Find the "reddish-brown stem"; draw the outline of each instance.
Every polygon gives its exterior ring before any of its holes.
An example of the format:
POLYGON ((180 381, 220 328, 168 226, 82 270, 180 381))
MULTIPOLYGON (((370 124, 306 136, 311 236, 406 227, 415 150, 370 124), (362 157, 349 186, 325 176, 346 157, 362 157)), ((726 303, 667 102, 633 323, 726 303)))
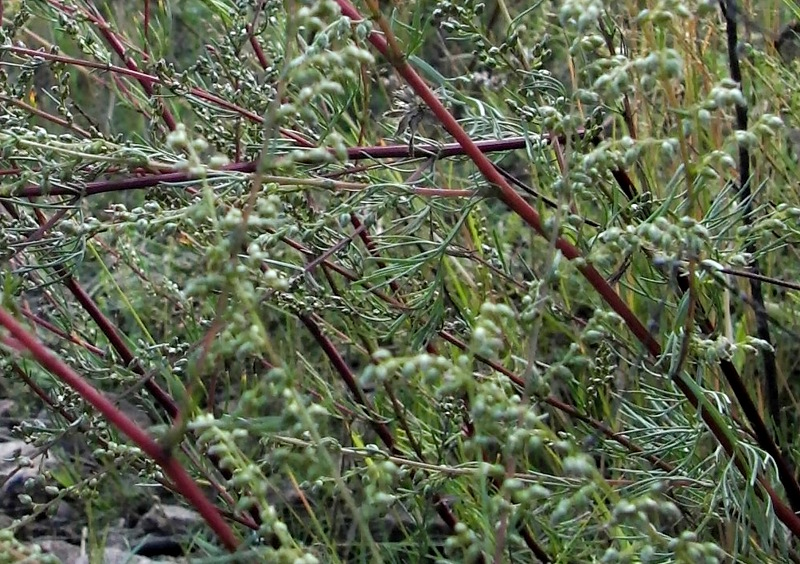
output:
POLYGON ((4 309, 0 306, 0 324, 7 329, 10 334, 26 348, 40 365, 55 375, 63 382, 77 392, 106 418, 113 425, 128 437, 163 469, 173 482, 178 490, 200 513, 228 550, 235 551, 239 543, 233 532, 214 506, 188 474, 179 461, 163 450, 156 441, 116 407, 113 402, 87 382, 30 333, 4 309))
MULTIPOLYGON (((81 10, 95 25, 103 37, 129 70, 136 71, 140 70, 137 63, 130 55, 120 39, 103 18, 96 8, 91 11, 85 10, 81 10)), ((170 130, 174 130, 177 126, 177 122, 171 112, 164 105, 161 110, 161 116, 164 122, 170 130)), ((145 80, 137 80, 147 95, 152 98, 154 94, 153 82, 145 80)), ((53 4, 63 10, 68 10, 65 6, 59 2, 51 0, 53 4)))
MULTIPOLYGON (((554 245, 568 260, 584 259, 578 249, 566 240, 546 231, 539 215, 508 183, 476 145, 466 132, 419 75, 405 60, 400 53, 392 52, 388 41, 383 35, 373 31, 368 37, 373 46, 390 62, 413 90, 425 103, 448 132, 454 137, 487 180, 497 188, 499 197, 505 204, 539 234, 547 239, 555 236, 554 245)), ((577 268, 613 310, 622 318, 630 330, 653 358, 661 357, 661 346, 627 305, 593 266, 585 262, 577 268)), ((700 408, 700 401, 689 386, 679 378, 674 378, 674 383, 700 414, 706 424, 742 473, 747 475, 746 466, 725 433, 708 413, 700 408)), ((800 519, 787 507, 785 511, 775 511, 795 536, 800 536, 800 519)), ((344 15, 357 22, 365 18, 346 0, 336 0, 344 15)), ((793 500, 800 492, 797 481, 781 472, 784 487, 793 500)), ((774 505, 783 504, 770 488, 768 492, 774 505)), ((393 38, 392 31, 384 27, 383 32, 393 38)))
MULTIPOLYGON (((123 364, 142 375, 141 367, 139 367, 133 354, 127 346, 114 326, 100 310, 92 299, 78 283, 66 272, 59 273, 64 277, 64 283, 70 291, 95 322, 117 352, 122 358, 123 364)), ((156 383, 151 379, 147 379, 145 386, 159 404, 172 419, 179 414, 178 406, 173 398, 156 383)))
MULTIPOLYGON (((111 180, 88 182, 79 189, 73 189, 66 186, 51 187, 45 190, 35 184, 16 191, 13 195, 20 197, 34 197, 48 195, 54 196, 63 195, 79 195, 86 196, 118 191, 151 188, 162 183, 180 183, 199 179, 199 176, 184 172, 170 172, 153 174, 141 169, 142 176, 111 180)), ((366 159, 405 158, 430 148, 433 153, 435 148, 431 146, 416 147, 412 150, 407 145, 391 145, 393 146, 357 147, 347 150, 348 160, 355 161, 366 159)), ((482 141, 476 143, 479 150, 487 152, 500 152, 517 149, 524 147, 526 142, 524 137, 509 138, 511 139, 482 141)), ((219 169, 223 172, 254 173, 257 167, 257 162, 241 162, 229 164, 219 169)), ((463 154, 463 149, 457 144, 447 144, 434 154, 438 157, 444 157, 463 154)), ((214 174, 214 171, 208 171, 209 176, 214 174)))
MULTIPOLYGON (((165 84, 159 77, 142 72, 134 64, 134 68, 128 68, 70 57, 16 46, 7 46, 5 50, 73 65, 98 69, 133 78, 143 85, 147 85, 146 91, 152 92, 152 84, 165 84)), ((262 117, 203 90, 194 87, 189 90, 189 94, 197 97, 244 116, 256 123, 264 122, 262 117)), ((305 140, 295 135, 303 144, 308 144, 305 140)))
POLYGON ((145 46, 145 51, 149 53, 149 38, 150 16, 150 0, 144 0, 143 21, 143 34, 145 46))
POLYGON ((54 115, 25 103, 19 100, 3 96, 1 99, 4 103, 13 105, 18 107, 26 112, 37 116, 61 127, 71 130, 85 138, 90 138, 91 134, 78 126, 60 117, 54 115))
MULTIPOLYGON (((310 315, 301 312, 298 316, 320 346, 350 391, 356 401, 370 414, 374 412, 370 403, 357 383, 354 374, 329 338, 324 334, 319 326, 310 315)), ((394 455, 403 455, 396 447, 394 438, 391 432, 385 424, 370 417, 370 423, 388 450, 394 455)), ((438 514, 453 531, 457 521, 447 504, 439 495, 435 494, 433 500, 433 504, 438 514)))
POLYGON ((264 5, 264 0, 261 0, 255 9, 252 21, 247 25, 248 39, 262 69, 266 70, 269 66, 269 62, 255 34, 255 27, 264 5))
POLYGON ((85 349, 99 357, 106 357, 106 352, 99 348, 77 337, 68 334, 46 320, 32 313, 29 307, 25 306, 22 310, 23 315, 37 325, 54 334, 61 338, 69 341, 85 349))

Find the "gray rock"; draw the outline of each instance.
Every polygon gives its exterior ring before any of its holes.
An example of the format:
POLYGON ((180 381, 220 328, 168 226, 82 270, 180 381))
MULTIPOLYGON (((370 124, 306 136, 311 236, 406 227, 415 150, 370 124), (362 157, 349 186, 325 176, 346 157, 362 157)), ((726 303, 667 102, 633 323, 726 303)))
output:
MULTIPOLYGON (((64 564, 88 564, 98 562, 96 555, 92 554, 92 560, 81 547, 59 540, 47 540, 37 543, 43 551, 56 557, 64 564)), ((151 559, 132 554, 125 550, 112 547, 106 547, 102 552, 102 562, 105 564, 148 564, 157 562, 151 559)))
POLYGON ((136 527, 146 533, 157 533, 163 535, 182 535, 191 532, 198 527, 203 525, 203 519, 197 512, 177 505, 155 505, 146 513, 141 517, 136 527))
MULTIPOLYGON (((156 562, 156 561, 142 556, 134 555, 121 549, 112 547, 106 548, 103 552, 103 564, 147 564, 156 562)), ((94 564, 96 559, 89 560, 88 555, 81 555, 78 559, 74 561, 74 564, 94 564)))
POLYGON ((36 478, 45 470, 53 468, 56 463, 55 459, 47 453, 42 454, 36 448, 21 440, 14 440, 0 443, 0 501, 0 506, 5 509, 19 509, 18 496, 23 493, 27 494, 36 500, 43 501, 47 499, 44 489, 44 481, 40 482, 33 488, 26 488, 25 483, 30 478, 36 478), (29 458, 29 463, 21 467, 17 462, 22 458, 29 458))

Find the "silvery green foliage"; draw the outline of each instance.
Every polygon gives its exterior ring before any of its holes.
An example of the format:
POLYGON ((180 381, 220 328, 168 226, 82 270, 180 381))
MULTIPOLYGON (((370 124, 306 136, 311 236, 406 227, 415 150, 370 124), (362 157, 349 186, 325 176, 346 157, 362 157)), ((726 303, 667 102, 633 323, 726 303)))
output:
MULTIPOLYGON (((770 275, 797 239, 800 212, 793 195, 794 169, 781 160, 781 141, 793 126, 794 77, 755 45, 740 45, 749 77, 741 85, 729 79, 717 2, 566 0, 558 3, 380 2, 384 14, 417 72, 432 64, 424 80, 475 140, 525 139, 525 149, 492 154, 491 159, 530 190, 514 185, 540 215, 544 239, 506 209, 467 159, 346 162, 347 149, 360 144, 450 142, 428 108, 368 46, 375 20, 350 21, 333 1, 219 1, 193 4, 216 34, 178 49, 157 32, 168 17, 154 8, 148 55, 132 50, 141 72, 155 77, 146 96, 129 73, 109 86, 101 119, 85 120, 79 103, 81 67, 52 60, 59 48, 25 56, 13 53, 31 17, 59 27, 74 53, 101 64, 95 75, 116 77, 105 66, 121 61, 84 13, 58 9, 56 2, 28 2, 4 19, 0 88, 5 105, 0 120, 0 151, 19 171, 3 175, 0 195, 21 211, 19 219, 0 213, 0 258, 24 261, 2 269, 4 299, 56 286, 55 266, 77 273, 135 348, 137 366, 179 398, 193 441, 185 440, 199 476, 217 478, 229 509, 243 516, 257 509, 262 524, 248 539, 264 558, 300 562, 326 561, 323 549, 336 545, 375 562, 375 540, 386 559, 407 557, 408 546, 379 541, 381 518, 402 514, 403 540, 435 542, 451 561, 490 560, 503 527, 507 533, 502 557, 528 562, 532 556, 521 523, 550 556, 580 562, 761 561, 782 552, 786 535, 756 488, 755 473, 776 484, 774 463, 754 445, 717 366, 731 362, 749 377, 762 355, 783 349, 751 333, 747 295, 727 271, 766 257, 770 275), (594 293, 581 275, 591 267, 609 282, 666 351, 649 360, 621 317, 594 293), (751 476, 741 476, 672 380, 684 376, 730 429, 751 476), (119 193, 80 199, 82 188, 146 173, 171 179, 137 194, 119 193), (64 212, 44 239, 29 241, 40 226, 33 203, 20 195, 34 186, 68 192, 48 201, 47 215, 64 212), (743 147, 752 152, 756 214, 749 217, 735 186, 743 147), (459 522, 446 540, 427 534, 436 499, 446 499, 459 522), (585 255, 570 262, 551 240, 559 234, 585 255), (45 108, 64 123, 44 128, 32 109, 45 108), (706 335, 695 322, 701 305, 717 327, 706 335), (735 128, 735 115, 745 107, 751 112, 747 130, 735 128), (469 198, 448 198, 445 189, 476 190, 469 198), (166 110, 175 111, 175 130, 163 126, 166 110), (691 274, 693 295, 676 291, 691 274), (634 188, 627 194, 618 181, 624 172, 634 188), (287 490, 302 499, 286 511, 287 490), (202 457, 217 458, 224 480, 202 457), (279 555, 266 546, 275 538, 283 545, 279 555), (322 336, 310 338, 311 322, 322 336)), ((96 462, 130 464, 138 481, 153 487, 161 472, 44 372, 34 372, 61 406, 88 422, 96 462)), ((75 368, 109 390, 129 390, 148 407, 141 373, 54 337, 51 344, 75 368)), ((84 311, 56 291, 35 303, 63 321, 64 330, 108 349, 84 311)), ((111 478, 100 475, 72 486, 48 485, 50 494, 96 496, 111 478)), ((772 292, 766 309, 787 328, 795 321, 794 302, 772 292)), ((42 446, 57 440, 60 430, 24 428, 42 446)), ((136 46, 142 22, 114 21, 136 46)), ((158 422, 148 430, 167 441, 176 430, 158 422)), ((28 490, 19 500, 34 511, 43 507, 28 490)), ((3 371, 12 371, 12 356, 2 355, 3 371)))
POLYGON ((574 27, 580 35, 596 24, 602 13, 604 7, 602 0, 565 0, 560 7, 558 15, 561 25, 574 27))

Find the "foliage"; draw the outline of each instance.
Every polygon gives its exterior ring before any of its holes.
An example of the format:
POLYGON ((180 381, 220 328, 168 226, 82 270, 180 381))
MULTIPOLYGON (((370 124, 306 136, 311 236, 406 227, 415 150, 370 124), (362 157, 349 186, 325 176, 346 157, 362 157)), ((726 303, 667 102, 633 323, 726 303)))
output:
POLYGON ((21 498, 32 512, 11 528, 16 531, 66 496, 113 513, 113 488, 165 486, 199 509, 210 525, 207 536, 191 539, 195 555, 219 555, 228 549, 277 562, 360 561, 656 562, 795 561, 800 532, 794 371, 798 359, 795 238, 800 235, 800 200, 794 187, 798 111, 791 19, 799 9, 791 2, 742 3, 680 0, 523 2, 365 0, 358 12, 345 0, 143 2, 134 14, 125 2, 22 0, 4 8, 1 55, 0 214, 4 392, 19 397, 21 418, 48 406, 54 424, 14 429, 40 446, 59 445, 78 428, 88 448, 78 474, 47 472, 50 499, 21 498), (122 399, 146 414, 148 423, 133 422, 117 408, 122 399), (33 332, 60 358, 59 362, 25 336, 33 332), (217 494, 206 506, 198 483, 217 494))

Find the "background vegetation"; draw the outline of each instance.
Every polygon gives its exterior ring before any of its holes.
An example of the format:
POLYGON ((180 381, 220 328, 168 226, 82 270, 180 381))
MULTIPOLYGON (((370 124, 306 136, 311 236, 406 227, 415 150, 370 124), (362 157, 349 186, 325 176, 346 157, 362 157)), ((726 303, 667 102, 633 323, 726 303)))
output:
POLYGON ((72 500, 99 545, 110 522, 135 519, 156 496, 193 505, 209 525, 183 544, 193 561, 346 562, 799 562, 798 409, 798 252, 800 197, 797 187, 798 66, 794 0, 453 1, 216 0, 117 2, 22 0, 3 4, 0 56, 0 252, 2 397, 14 399, 10 432, 62 461, 25 484, 2 542, 30 540, 33 523, 48 523, 62 500, 72 500))

